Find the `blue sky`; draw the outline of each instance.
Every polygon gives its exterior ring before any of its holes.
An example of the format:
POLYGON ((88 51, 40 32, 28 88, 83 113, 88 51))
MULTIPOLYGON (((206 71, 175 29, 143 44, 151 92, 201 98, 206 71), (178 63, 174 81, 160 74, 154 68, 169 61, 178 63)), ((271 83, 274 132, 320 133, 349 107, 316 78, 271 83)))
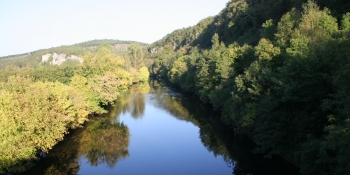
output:
POLYGON ((150 43, 157 41, 167 34, 177 29, 194 25, 198 23, 201 19, 218 14, 225 6, 229 0, 154 0, 57 0, 0 0, 0 56, 18 54, 46 48, 54 47, 62 45, 69 45, 95 39, 110 39, 129 40, 150 43))

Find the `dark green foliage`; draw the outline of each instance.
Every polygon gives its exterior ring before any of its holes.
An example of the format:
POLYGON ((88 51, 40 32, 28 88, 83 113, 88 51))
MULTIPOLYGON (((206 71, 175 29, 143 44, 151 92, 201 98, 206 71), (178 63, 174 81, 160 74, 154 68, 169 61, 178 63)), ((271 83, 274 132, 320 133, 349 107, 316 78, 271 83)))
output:
POLYGON ((209 25, 213 23, 213 17, 209 17, 207 18, 202 20, 196 25, 192 27, 185 28, 176 30, 156 42, 151 44, 149 47, 151 50, 155 48, 155 51, 160 51, 160 49, 166 45, 172 45, 174 48, 174 50, 179 50, 182 48, 186 49, 187 48, 192 45, 193 46, 198 45, 196 44, 201 44, 202 41, 205 41, 207 36, 202 36, 211 29, 209 25))
MULTIPOLYGON (((350 52, 349 13, 342 6, 348 7, 349 3, 344 1, 316 1, 320 7, 314 1, 284 0, 275 1, 269 0, 231 0, 221 13, 213 18, 199 38, 188 45, 181 45, 171 51, 161 52, 153 55, 158 71, 153 71, 154 76, 165 79, 187 91, 196 94, 203 101, 222 111, 222 120, 238 133, 244 133, 251 137, 257 145, 255 152, 264 153, 268 156, 276 154, 281 155, 298 165, 302 174, 349 174, 350 149, 349 98, 350 85, 348 80, 350 76, 349 66, 350 52)), ((184 39, 180 31, 167 35, 166 40, 172 41, 173 37, 184 39)), ((158 47, 167 47, 158 42, 158 47)))

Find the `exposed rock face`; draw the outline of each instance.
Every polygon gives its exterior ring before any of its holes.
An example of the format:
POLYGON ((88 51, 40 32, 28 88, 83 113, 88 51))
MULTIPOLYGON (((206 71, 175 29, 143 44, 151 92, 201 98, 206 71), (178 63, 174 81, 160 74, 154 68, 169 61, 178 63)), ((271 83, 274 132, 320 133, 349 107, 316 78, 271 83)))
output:
POLYGON ((161 52, 163 49, 163 47, 160 48, 158 47, 154 48, 153 48, 150 50, 151 54, 156 53, 161 53, 161 52))
POLYGON ((51 55, 52 54, 44 54, 46 55, 42 55, 42 61, 40 62, 46 62, 50 59, 51 55))
POLYGON ((48 62, 52 57, 52 61, 50 61, 50 64, 53 65, 60 65, 64 62, 68 60, 73 60, 78 62, 81 63, 83 62, 83 59, 77 56, 73 55, 66 57, 68 55, 64 54, 59 54, 55 53, 52 55, 53 54, 48 54, 42 55, 42 62, 48 62))

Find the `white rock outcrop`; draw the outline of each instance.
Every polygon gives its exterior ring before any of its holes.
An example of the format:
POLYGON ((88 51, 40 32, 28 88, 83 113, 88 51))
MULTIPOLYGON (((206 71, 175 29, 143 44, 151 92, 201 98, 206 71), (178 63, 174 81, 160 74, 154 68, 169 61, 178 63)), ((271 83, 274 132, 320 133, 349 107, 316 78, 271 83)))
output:
POLYGON ((53 65, 60 65, 67 60, 66 58, 66 54, 59 54, 59 55, 55 53, 52 55, 53 60, 52 58, 52 61, 50 63, 53 65))
POLYGON ((56 53, 52 54, 48 54, 42 55, 42 62, 47 62, 52 58, 51 62, 50 60, 50 65, 60 65, 64 62, 68 60, 73 60, 78 62, 81 63, 83 62, 83 59, 77 56, 73 55, 67 57, 67 55, 63 53, 64 54, 59 54, 56 53))
POLYGON ((42 61, 40 62, 45 62, 49 61, 49 60, 51 56, 51 54, 44 54, 46 55, 42 55, 42 61))

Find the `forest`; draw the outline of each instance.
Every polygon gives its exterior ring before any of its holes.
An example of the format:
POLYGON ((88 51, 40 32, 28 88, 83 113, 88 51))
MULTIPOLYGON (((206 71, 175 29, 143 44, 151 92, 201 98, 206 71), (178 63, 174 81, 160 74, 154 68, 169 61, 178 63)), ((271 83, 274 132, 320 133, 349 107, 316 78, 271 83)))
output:
MULTIPOLYGON (((68 61, 60 65, 51 65, 32 60, 32 63, 21 66, 16 66, 16 63, 21 62, 25 63, 26 57, 0 60, 5 62, 6 66, 0 70, 0 165, 0 173, 13 173, 25 171, 32 166, 39 157, 40 153, 47 153, 55 145, 60 141, 73 129, 80 127, 93 116, 107 112, 106 107, 114 103, 121 94, 128 90, 132 84, 148 82, 149 73, 144 60, 144 54, 146 50, 143 46, 135 42, 128 43, 127 51, 122 54, 114 49, 110 43, 102 43, 98 44, 96 49, 88 50, 80 54, 76 53, 83 58, 83 63, 68 61)), ((53 48, 50 53, 59 51, 62 48, 53 48)), ((80 49, 73 46, 70 49, 75 52, 80 49)), ((68 51, 63 48, 61 53, 67 53, 68 51)))
POLYGON ((186 91, 199 97, 201 101, 212 105, 214 109, 221 111, 221 119, 227 128, 231 128, 236 134, 243 134, 248 136, 256 143, 255 153, 263 153, 267 157, 278 155, 296 164, 300 169, 301 174, 349 174, 350 170, 350 115, 350 85, 347 79, 350 75, 350 41, 350 2, 343 0, 326 1, 322 0, 278 0, 231 0, 221 12, 216 16, 204 19, 194 26, 176 30, 148 47, 154 62, 150 69, 151 76, 155 78, 165 80, 186 91))

